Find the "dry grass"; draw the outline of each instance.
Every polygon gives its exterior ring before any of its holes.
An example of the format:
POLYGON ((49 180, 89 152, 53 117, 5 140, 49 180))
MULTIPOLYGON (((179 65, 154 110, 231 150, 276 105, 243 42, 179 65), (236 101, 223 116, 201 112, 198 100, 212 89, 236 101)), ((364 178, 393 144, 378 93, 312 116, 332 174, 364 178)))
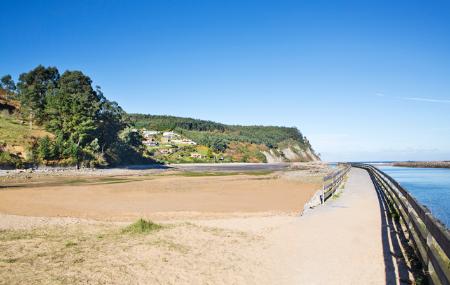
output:
MULTIPOLYGON (((0 284, 134 284, 138 283, 153 284, 189 284, 246 283, 255 278, 253 274, 258 270, 257 256, 252 257, 251 248, 260 245, 261 238, 255 235, 245 234, 235 231, 184 223, 160 227, 149 234, 131 235, 123 232, 124 226, 111 224, 95 225, 76 225, 45 227, 28 230, 4 230, 0 232, 0 284), (246 266, 240 266, 245 262, 246 266)), ((143 224, 139 222, 130 227, 143 224)), ((154 223, 150 228, 154 229, 154 223)))
POLYGON ((32 137, 43 137, 47 135, 52 137, 52 135, 41 128, 34 125, 32 130, 30 130, 29 125, 23 123, 17 118, 13 115, 8 115, 0 112, 0 143, 6 143, 6 150, 12 153, 19 154, 23 156, 26 148, 30 142, 32 137))

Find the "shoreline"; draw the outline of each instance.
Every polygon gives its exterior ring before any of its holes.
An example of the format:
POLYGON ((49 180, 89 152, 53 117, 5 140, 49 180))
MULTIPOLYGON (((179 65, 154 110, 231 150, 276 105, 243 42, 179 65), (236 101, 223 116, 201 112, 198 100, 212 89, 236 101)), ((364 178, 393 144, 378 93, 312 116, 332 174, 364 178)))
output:
POLYGON ((397 167, 401 167, 420 168, 450 168, 450 161, 408 161, 404 162, 394 162, 390 165, 397 167))
POLYGON ((241 163, 237 162, 229 163, 197 163, 175 164, 170 164, 128 165, 106 168, 84 168, 76 169, 76 167, 56 167, 42 166, 34 168, 14 169, 16 168, 8 169, 0 168, 0 177, 17 176, 31 174, 35 175, 54 176, 106 176, 141 175, 162 173, 172 171, 189 171, 208 172, 221 171, 240 172, 264 170, 271 171, 279 171, 291 169, 305 170, 312 168, 325 168, 329 165, 325 162, 318 162, 293 162, 271 163, 241 163))

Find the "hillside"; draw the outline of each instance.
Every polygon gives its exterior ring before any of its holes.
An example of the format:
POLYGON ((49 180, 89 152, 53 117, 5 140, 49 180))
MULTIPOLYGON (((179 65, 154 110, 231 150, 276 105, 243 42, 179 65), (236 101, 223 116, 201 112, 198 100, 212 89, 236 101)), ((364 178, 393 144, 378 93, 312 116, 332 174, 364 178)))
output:
POLYGON ((319 160, 308 141, 297 128, 291 127, 267 126, 252 126, 230 125, 204 120, 188 118, 169 116, 134 114, 129 114, 130 118, 133 125, 137 128, 160 132, 172 131, 184 138, 194 142, 198 145, 194 148, 192 145, 182 148, 178 147, 169 154, 164 155, 161 159, 176 162, 184 162, 183 157, 186 157, 185 148, 194 153, 198 152, 204 161, 217 161, 217 156, 221 160, 231 162, 269 162, 310 161, 319 160))
POLYGON ((10 75, 2 76, 0 83, 0 166, 45 165, 87 167, 100 167, 135 164, 160 163, 215 162, 278 162, 319 160, 308 141, 296 127, 226 125, 210 121, 179 117, 136 114, 127 114, 118 103, 108 100, 99 86, 93 86, 91 78, 81 71, 75 70, 66 70, 61 74, 56 67, 39 66, 20 75, 16 84, 10 75))
POLYGON ((35 124, 31 126, 22 120, 18 113, 20 109, 20 104, 16 97, 11 95, 4 90, 0 88, 0 166, 21 167, 28 158, 29 154, 28 149, 35 143, 37 139, 47 136, 51 137, 54 136, 41 127, 35 124))

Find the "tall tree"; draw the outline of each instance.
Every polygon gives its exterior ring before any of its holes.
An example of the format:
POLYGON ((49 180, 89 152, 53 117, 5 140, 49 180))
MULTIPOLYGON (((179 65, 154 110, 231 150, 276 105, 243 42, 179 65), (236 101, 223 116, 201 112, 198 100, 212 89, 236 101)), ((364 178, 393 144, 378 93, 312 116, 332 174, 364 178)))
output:
POLYGON ((120 131, 127 127, 126 118, 126 114, 124 110, 115 102, 107 100, 104 96, 99 86, 96 86, 96 92, 100 100, 100 108, 97 119, 98 125, 97 136, 99 139, 99 143, 102 153, 104 152, 105 148, 107 148, 113 144, 118 141, 118 135, 120 131))
POLYGON ((7 75, 3 76, 0 80, 0 87, 5 90, 10 94, 15 92, 16 88, 16 86, 10 74, 7 75))
POLYGON ((58 86, 58 82, 60 77, 59 70, 55 67, 45 67, 40 65, 27 73, 20 74, 18 85, 19 96, 22 106, 21 111, 25 116, 29 116, 31 120, 35 120, 39 123, 42 123, 45 119, 45 112, 44 112, 46 101, 46 97, 54 92, 58 86))
POLYGON ((59 79, 59 86, 53 94, 49 94, 47 98, 47 104, 46 113, 48 117, 46 124, 47 128, 65 139, 73 142, 78 147, 82 147, 90 143, 93 139, 98 128, 97 119, 100 110, 101 102, 99 95, 93 89, 91 85, 92 83, 91 79, 80 71, 65 71, 59 79))

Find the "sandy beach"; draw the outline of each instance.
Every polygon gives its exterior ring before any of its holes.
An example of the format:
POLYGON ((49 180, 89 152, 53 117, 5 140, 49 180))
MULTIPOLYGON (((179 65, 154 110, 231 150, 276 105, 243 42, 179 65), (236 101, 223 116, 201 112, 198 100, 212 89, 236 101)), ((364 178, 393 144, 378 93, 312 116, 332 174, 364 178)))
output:
POLYGON ((362 170, 352 170, 348 180, 338 194, 324 205, 300 216, 302 207, 320 186, 320 177, 294 171, 197 177, 176 175, 142 177, 136 180, 129 176, 119 183, 104 183, 95 179, 75 185, 55 186, 26 186, 3 188, 0 193, 0 284, 263 284, 394 284, 398 272, 404 272, 402 279, 412 280, 411 274, 393 257, 386 258, 385 252, 396 252, 382 238, 379 231, 383 224, 376 193, 366 172, 362 170), (139 217, 156 221, 159 228, 145 233, 130 233, 125 230, 139 217), (389 280, 387 271, 393 273, 389 280), (356 259, 358 263, 348 267, 356 259))
POLYGON ((165 175, 131 175, 112 178, 100 176, 70 177, 32 176, 28 178, 14 177, 4 181, 0 194, 0 284, 96 283, 119 284, 260 284, 266 282, 271 270, 267 259, 261 259, 261 255, 268 244, 265 235, 274 229, 298 217, 307 201, 320 187, 321 176, 304 171, 250 172, 246 174, 236 173, 169 173, 165 175), (138 218, 152 219, 162 225, 161 229, 149 234, 123 234, 123 229, 138 218))
POLYGON ((83 179, 67 177, 63 179, 54 180, 30 179, 29 181, 10 184, 0 191, 0 213, 29 216, 70 217, 108 221, 131 221, 141 217, 156 220, 175 218, 182 219, 196 217, 266 213, 287 213, 300 214, 304 205, 321 186, 319 176, 306 177, 300 172, 291 172, 287 175, 283 172, 266 173, 256 172, 249 174, 227 173, 202 174, 181 172, 174 175, 159 176, 155 175, 100 178, 96 177, 87 177, 83 179))

